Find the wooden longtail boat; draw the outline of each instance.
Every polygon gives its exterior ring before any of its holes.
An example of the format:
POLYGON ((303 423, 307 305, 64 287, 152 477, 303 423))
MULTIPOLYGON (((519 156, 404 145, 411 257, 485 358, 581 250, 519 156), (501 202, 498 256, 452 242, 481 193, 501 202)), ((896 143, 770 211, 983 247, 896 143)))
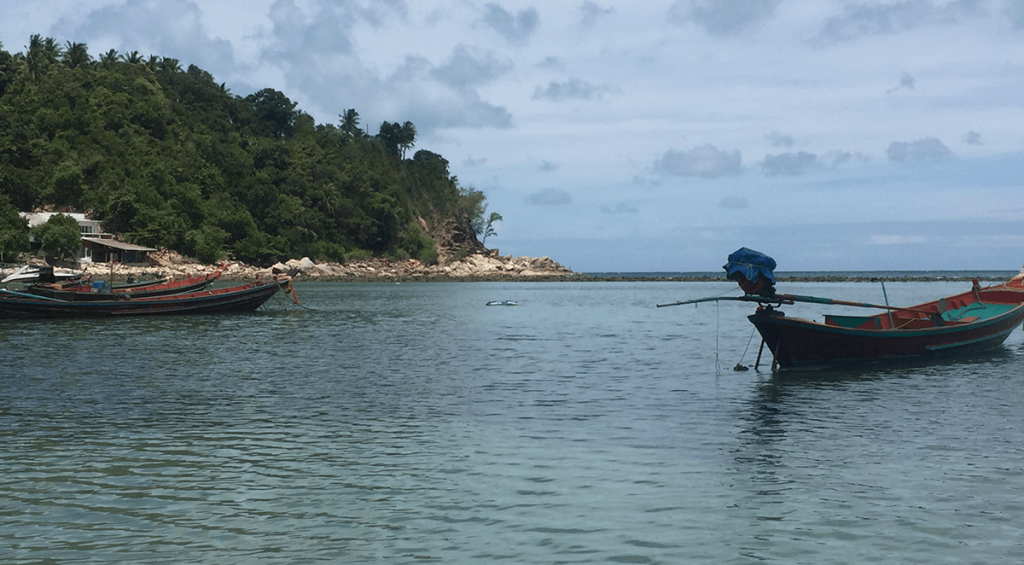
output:
POLYGON ((773 356, 773 367, 790 368, 828 365, 860 361, 929 355, 947 352, 976 350, 999 346, 1024 320, 1024 271, 1006 283, 982 288, 975 279, 969 291, 909 307, 895 307, 806 296, 777 294, 774 289, 774 259, 742 248, 731 256, 726 267, 727 277, 738 282, 746 294, 741 297, 715 297, 658 305, 667 306, 711 301, 736 300, 758 303, 758 308, 748 319, 762 336, 762 348, 766 343, 773 356), (785 316, 779 306, 801 302, 876 308, 884 311, 868 316, 825 315, 823 322, 785 316))
POLYGON ((69 301, 106 301, 130 298, 139 298, 196 292, 205 288, 217 280, 223 272, 219 270, 208 275, 193 277, 177 281, 172 280, 156 281, 151 281, 147 284, 121 287, 116 286, 109 290, 94 291, 93 286, 87 283, 72 285, 65 284, 35 285, 26 288, 24 292, 30 294, 69 301))
POLYGON ((190 293, 151 297, 119 299, 103 301, 67 301, 0 289, 0 318, 48 318, 128 316, 217 313, 251 311, 261 306, 279 290, 284 289, 292 290, 290 278, 263 284, 250 284, 190 293))

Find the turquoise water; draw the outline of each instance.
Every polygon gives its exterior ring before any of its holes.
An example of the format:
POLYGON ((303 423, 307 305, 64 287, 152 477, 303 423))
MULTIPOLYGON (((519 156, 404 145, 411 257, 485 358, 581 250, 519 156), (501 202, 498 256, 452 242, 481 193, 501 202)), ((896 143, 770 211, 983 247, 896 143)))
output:
MULTIPOLYGON (((305 310, 277 301, 256 314, 149 319, 2 322, 0 334, 0 563, 532 563, 996 563, 1016 560, 1024 546, 1024 362, 1024 337, 1016 330, 1001 349, 970 357, 788 374, 732 368, 753 365, 758 345, 745 318, 750 305, 730 303, 657 309, 654 304, 734 292, 732 283, 596 282, 580 283, 297 284, 305 310), (516 300, 519 307, 485 307, 489 300, 516 300)), ((878 303, 882 290, 871 283, 801 283, 780 291, 878 303)), ((893 304, 912 304, 966 290, 970 283, 887 283, 888 297, 893 304)), ((864 313, 816 305, 787 307, 787 314, 820 319, 822 313, 864 313)))

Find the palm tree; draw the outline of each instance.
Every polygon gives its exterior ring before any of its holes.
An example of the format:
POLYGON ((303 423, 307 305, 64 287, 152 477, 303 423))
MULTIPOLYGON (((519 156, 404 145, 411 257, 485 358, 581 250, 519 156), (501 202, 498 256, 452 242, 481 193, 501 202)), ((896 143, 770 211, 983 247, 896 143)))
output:
POLYGON ((107 53, 101 54, 99 60, 101 65, 105 68, 113 68, 120 58, 116 50, 111 48, 107 53))
POLYGON ((92 63, 92 59, 88 52, 86 44, 82 43, 74 43, 67 40, 61 59, 64 64, 70 68, 83 68, 88 66, 92 63))
POLYGON ((398 137, 398 144, 401 151, 401 158, 404 160, 407 150, 414 146, 416 135, 416 129, 413 123, 407 120, 397 131, 398 137))
POLYGON ((121 59, 125 62, 131 64, 139 64, 143 62, 143 58, 138 51, 132 51, 131 53, 127 53, 121 56, 121 59))
POLYGON ((362 133, 359 127, 359 116, 355 109, 347 109, 344 113, 339 115, 341 119, 340 128, 344 133, 353 138, 360 137, 362 133))
POLYGON ((25 61, 29 73, 33 78, 37 78, 47 72, 49 66, 56 63, 61 54, 61 48, 53 38, 43 38, 40 34, 35 34, 30 37, 30 42, 26 49, 25 61))
POLYGON ((172 58, 166 57, 162 58, 158 67, 160 70, 169 74, 179 73, 182 69, 179 60, 172 58))

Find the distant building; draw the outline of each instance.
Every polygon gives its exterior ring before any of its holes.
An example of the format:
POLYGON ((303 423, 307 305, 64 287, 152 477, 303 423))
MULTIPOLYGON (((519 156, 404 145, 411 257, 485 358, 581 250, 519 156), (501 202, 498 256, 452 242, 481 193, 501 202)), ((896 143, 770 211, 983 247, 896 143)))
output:
POLYGON ((96 220, 88 219, 85 214, 77 213, 44 212, 36 213, 31 213, 21 212, 20 215, 28 220, 30 228, 46 223, 54 214, 62 214, 72 217, 78 222, 82 238, 82 246, 76 254, 77 261, 86 263, 114 261, 124 263, 150 263, 148 253, 157 249, 132 244, 116 240, 113 235, 102 232, 101 223, 96 220))

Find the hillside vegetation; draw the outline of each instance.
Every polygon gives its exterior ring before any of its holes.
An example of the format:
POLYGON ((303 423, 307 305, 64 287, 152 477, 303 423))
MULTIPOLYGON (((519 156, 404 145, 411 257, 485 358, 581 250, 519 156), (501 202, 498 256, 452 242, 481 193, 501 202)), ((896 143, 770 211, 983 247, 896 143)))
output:
POLYGON ((42 209, 87 212, 103 222, 104 231, 123 234, 129 242, 174 250, 210 263, 227 256, 259 266, 298 257, 337 262, 366 257, 416 258, 429 265, 438 259, 434 241, 443 226, 464 226, 475 235, 490 233, 483 193, 460 185, 443 156, 423 150, 407 155, 415 144, 416 130, 412 123, 382 123, 374 136, 363 128, 357 111, 348 109, 335 124, 317 124, 283 93, 269 88, 244 97, 234 95, 208 72, 169 58, 110 51, 93 58, 85 45, 33 36, 25 53, 8 53, 0 43, 0 252, 20 251, 27 238, 15 212, 42 209))

